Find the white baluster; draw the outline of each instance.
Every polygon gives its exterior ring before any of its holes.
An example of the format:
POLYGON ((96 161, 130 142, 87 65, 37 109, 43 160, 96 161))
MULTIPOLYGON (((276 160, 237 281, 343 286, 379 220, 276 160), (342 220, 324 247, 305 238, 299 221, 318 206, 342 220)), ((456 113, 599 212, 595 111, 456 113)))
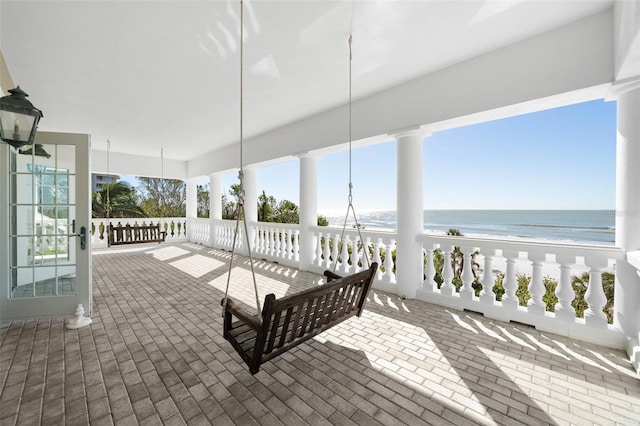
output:
POLYGON ((287 231, 286 229, 282 229, 281 231, 280 229, 280 258, 282 259, 286 259, 288 255, 289 247, 289 242, 287 239, 287 231))
POLYGON ((281 229, 276 229, 276 245, 277 249, 276 256, 281 259, 284 258, 285 246, 285 242, 283 237, 284 231, 281 229))
POLYGON ((262 251, 261 253, 264 258, 268 258, 269 254, 269 231, 267 227, 263 227, 262 232, 261 239, 262 237, 262 251))
POLYGON ((291 229, 287 229, 284 233, 285 243, 285 247, 284 245, 285 251, 285 259, 290 260, 292 259, 293 250, 292 237, 291 229))
POLYGON ((284 254, 285 250, 285 242, 283 237, 284 231, 281 229, 277 229, 276 232, 277 241, 276 239, 277 251, 277 257, 282 259, 286 256, 284 254))
POLYGON ((518 254, 517 252, 507 251, 503 251, 503 255, 506 259, 506 271, 503 282, 503 287, 505 292, 502 298, 502 307, 510 309, 517 309, 518 305, 518 299, 516 295, 517 288, 518 286, 515 271, 515 265, 518 254))
POLYGON ((329 269, 331 266, 331 235, 330 233, 326 233, 324 238, 323 245, 323 249, 322 253, 324 257, 323 261, 322 265, 323 264, 325 269, 329 269))
POLYGON ((350 239, 349 235, 344 236, 346 237, 344 241, 342 241, 342 252, 341 257, 342 261, 341 266, 341 271, 346 274, 350 271, 349 259, 348 246, 349 248, 351 242, 350 239))
POLYGON ((424 268, 424 272, 425 278, 423 284, 423 289, 432 292, 437 288, 437 284, 434 279, 436 271, 434 263, 434 248, 433 244, 427 244, 427 246, 425 249, 426 259, 426 263, 424 268))
POLYGON ((479 297, 480 301, 487 304, 492 304, 495 300, 495 295, 493 291, 493 287, 495 283, 493 274, 492 267, 493 250, 487 250, 486 254, 483 252, 484 258, 484 267, 482 281, 482 290, 479 297))
POLYGON ((359 246, 361 245, 361 241, 358 237, 354 237, 354 242, 353 244, 350 258, 351 262, 351 269, 352 273, 358 272, 360 269, 359 263, 360 259, 360 253, 359 246))
POLYGON ((381 266, 382 262, 380 254, 381 239, 377 238, 375 242, 373 244, 373 257, 372 262, 374 262, 381 266))
POLYGON ((289 229, 285 229, 282 234, 283 240, 283 259, 290 260, 292 255, 292 251, 291 230, 289 229))
POLYGON ((274 255, 275 249, 275 244, 274 237, 273 228, 269 228, 268 231, 268 257, 272 257, 274 255))
POLYGON ((280 233, 278 229, 274 229, 273 232, 274 243, 273 252, 273 257, 277 259, 280 255, 281 241, 280 237, 280 233))
POLYGON ((467 300, 471 300, 474 295, 474 290, 472 286, 474 279, 472 268, 472 259, 473 247, 464 246, 466 247, 460 247, 463 252, 463 267, 462 274, 461 278, 463 282, 463 286, 460 290, 460 298, 467 300))
POLYGON ((393 244, 394 240, 390 239, 386 246, 384 264, 385 271, 382 280, 388 283, 392 281, 393 275, 393 270, 394 264, 392 256, 393 244))
POLYGON ((254 252, 257 251, 257 248, 259 244, 259 232, 258 234, 257 229, 256 227, 256 232, 253 233, 253 241, 252 243, 254 252))
POLYGON ((323 233, 319 231, 318 235, 316 247, 316 251, 314 264, 320 267, 324 266, 323 265, 323 257, 322 259, 323 251, 323 240, 326 241, 327 237, 323 238, 323 233))
POLYGON ((299 230, 295 230, 293 233, 293 248, 292 259, 296 261, 297 262, 299 262, 299 230))
POLYGON ((558 302, 554 307, 555 314, 555 318, 565 321, 575 322, 575 310, 571 303, 575 297, 575 292, 573 289, 571 281, 571 265, 575 263, 575 256, 563 256, 557 255, 556 260, 560 265, 560 277, 558 285, 555 291, 558 302))
POLYGON ((368 268, 367 261, 368 258, 369 265, 372 262, 372 252, 370 252, 369 248, 372 247, 371 238, 367 236, 366 238, 365 236, 365 242, 363 245, 362 255, 361 257, 362 269, 368 268))
POLYGON ((264 252, 264 227, 261 226, 256 228, 256 233, 255 231, 256 239, 255 250, 257 254, 261 254, 261 256, 264 252))
MULTIPOLYGON (((332 262, 334 266, 335 264, 335 269, 338 270, 338 260, 339 244, 340 242, 338 233, 337 235, 336 233, 331 241, 332 245, 331 250, 331 258, 326 260, 328 269, 330 266, 331 268, 332 262)), ((326 243, 329 244, 329 241, 326 243)))
POLYGON ((529 253, 529 258, 532 262, 532 276, 528 288, 531 297, 528 302, 527 307, 528 312, 540 315, 544 314, 546 309, 546 305, 543 299, 545 292, 542 273, 542 263, 545 259, 545 254, 533 254, 529 253))
POLYGON ((605 294, 602 285, 602 273, 605 266, 596 262, 591 262, 587 261, 586 264, 590 267, 589 274, 589 282, 587 290, 585 294, 585 299, 589 307, 584 314, 585 324, 591 326, 602 328, 606 328, 608 324, 607 318, 603 311, 603 309, 607 302, 605 294))
POLYGON ((453 285, 452 280, 454 277, 454 273, 451 262, 451 246, 448 245, 441 249, 444 251, 444 264, 442 274, 443 282, 441 286, 441 294, 449 296, 453 295, 455 291, 455 286, 453 285))

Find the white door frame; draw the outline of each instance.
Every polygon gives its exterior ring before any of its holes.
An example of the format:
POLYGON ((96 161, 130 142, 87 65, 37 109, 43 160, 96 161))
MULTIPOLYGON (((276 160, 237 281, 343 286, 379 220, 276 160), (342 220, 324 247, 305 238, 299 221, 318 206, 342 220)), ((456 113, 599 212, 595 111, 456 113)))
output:
POLYGON ((75 146, 75 235, 79 234, 82 227, 85 227, 85 248, 81 249, 81 238, 77 236, 72 238, 70 250, 75 251, 75 294, 54 296, 14 298, 10 298, 11 284, 10 268, 11 240, 10 236, 11 224, 9 162, 12 148, 4 143, 0 144, 0 202, 0 271, 0 321, 6 323, 10 320, 73 314, 77 305, 82 304, 86 314, 90 315, 92 308, 92 282, 90 228, 91 224, 90 159, 90 136, 86 134, 78 134, 43 132, 38 132, 35 139, 36 144, 75 146))

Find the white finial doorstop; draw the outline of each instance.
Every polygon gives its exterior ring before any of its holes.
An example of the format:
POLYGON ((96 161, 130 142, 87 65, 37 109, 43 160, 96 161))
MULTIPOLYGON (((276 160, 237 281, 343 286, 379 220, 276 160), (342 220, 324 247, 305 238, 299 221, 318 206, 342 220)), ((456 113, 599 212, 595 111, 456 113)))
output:
POLYGON ((76 317, 68 320, 66 324, 66 329, 77 329, 91 324, 92 319, 84 316, 85 311, 82 304, 79 304, 75 312, 76 317))

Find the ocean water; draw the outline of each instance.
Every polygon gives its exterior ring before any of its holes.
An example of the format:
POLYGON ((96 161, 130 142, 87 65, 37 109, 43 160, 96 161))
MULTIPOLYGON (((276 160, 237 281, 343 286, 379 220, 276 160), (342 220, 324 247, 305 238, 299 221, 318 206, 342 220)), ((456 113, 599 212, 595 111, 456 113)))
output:
MULTIPOLYGON (((431 233, 444 234, 451 228, 458 229, 464 236, 477 237, 502 238, 517 240, 532 240, 563 243, 578 244, 613 245, 615 237, 615 210, 424 210, 424 231, 431 233)), ((394 230, 396 226, 396 211, 369 211, 358 214, 358 222, 367 229, 376 230, 394 230)), ((344 215, 332 214, 325 215, 331 225, 342 226, 344 222, 344 215)), ((348 223, 353 223, 351 216, 348 223)))

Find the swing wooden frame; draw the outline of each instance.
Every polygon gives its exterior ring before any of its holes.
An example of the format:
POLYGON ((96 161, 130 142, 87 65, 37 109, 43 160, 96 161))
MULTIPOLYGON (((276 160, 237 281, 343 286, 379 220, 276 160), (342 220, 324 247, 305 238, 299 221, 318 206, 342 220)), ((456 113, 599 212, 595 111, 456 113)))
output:
POLYGON ((369 268, 344 278, 328 270, 324 272, 327 283, 301 292, 277 299, 273 293, 267 295, 260 315, 250 313, 229 298, 220 301, 224 307, 224 338, 229 341, 248 366, 252 375, 258 373, 261 365, 313 337, 354 316, 361 316, 379 266, 374 261, 369 268))

